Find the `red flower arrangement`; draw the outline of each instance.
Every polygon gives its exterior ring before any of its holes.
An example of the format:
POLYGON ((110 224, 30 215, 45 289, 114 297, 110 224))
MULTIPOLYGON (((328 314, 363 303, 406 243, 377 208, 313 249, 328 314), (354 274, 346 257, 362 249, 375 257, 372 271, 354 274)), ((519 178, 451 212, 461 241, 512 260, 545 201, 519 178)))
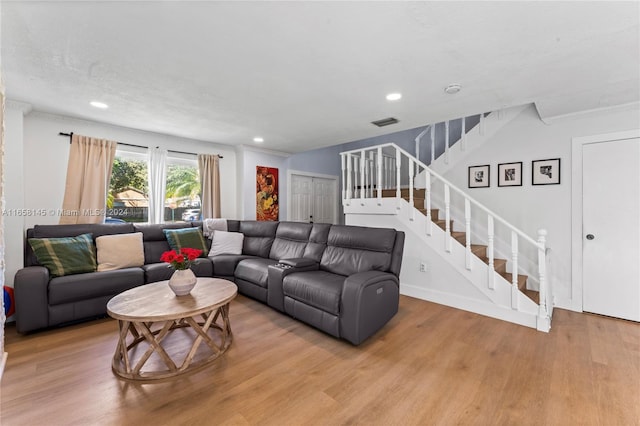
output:
POLYGON ((164 252, 159 259, 162 261, 170 264, 170 266, 177 270, 182 270, 189 269, 192 263, 192 261, 199 257, 202 253, 202 250, 191 248, 182 248, 177 252, 174 250, 164 252))

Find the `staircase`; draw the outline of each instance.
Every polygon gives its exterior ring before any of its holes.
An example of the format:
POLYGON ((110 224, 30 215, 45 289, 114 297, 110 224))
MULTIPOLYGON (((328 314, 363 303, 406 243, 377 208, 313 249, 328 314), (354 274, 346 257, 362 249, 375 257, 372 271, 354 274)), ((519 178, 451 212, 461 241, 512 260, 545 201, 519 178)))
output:
MULTIPOLYGON (((517 274, 517 288, 528 297, 537 304, 539 303, 539 292, 535 290, 530 290, 526 288, 528 275, 517 274)), ((513 275, 507 271, 507 259, 494 258, 493 261, 494 270, 509 282, 513 282, 513 275)), ((471 253, 483 262, 489 266, 490 259, 487 255, 488 246, 481 244, 470 244, 471 253)), ((446 220, 439 218, 440 209, 430 208, 430 215, 431 221, 444 231, 446 232, 447 228, 446 220)), ((415 205, 420 206, 425 204, 425 189, 413 189, 413 201, 415 205)), ((451 235, 456 242, 462 246, 466 245, 467 234, 463 231, 451 231, 451 235)), ((382 190, 382 197, 387 198, 396 196, 396 191, 393 189, 382 190)), ((408 189, 401 189, 401 196, 405 201, 409 202, 410 198, 408 189)), ((415 208, 426 217, 427 213, 425 208, 415 208)), ((449 229, 454 230, 454 221, 449 219, 449 229)))
POLYGON ((456 187, 431 168, 395 144, 390 143, 341 153, 342 167, 342 196, 346 222, 351 225, 391 227, 405 231, 406 236, 405 253, 401 275, 401 293, 479 313, 549 332, 553 306, 552 290, 547 275, 549 251, 546 247, 546 231, 540 230, 535 240, 471 197, 463 190, 456 187), (432 265, 433 275, 420 275, 417 270, 428 264, 432 265), (416 188, 419 180, 422 188, 416 188))

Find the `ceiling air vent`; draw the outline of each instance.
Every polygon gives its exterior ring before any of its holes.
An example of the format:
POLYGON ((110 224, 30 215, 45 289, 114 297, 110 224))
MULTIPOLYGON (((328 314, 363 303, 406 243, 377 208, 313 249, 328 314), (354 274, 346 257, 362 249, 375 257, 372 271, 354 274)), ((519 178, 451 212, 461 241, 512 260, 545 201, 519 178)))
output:
POLYGON ((387 118, 385 118, 380 120, 374 121, 371 123, 379 127, 382 127, 398 123, 399 121, 398 119, 391 117, 387 118))

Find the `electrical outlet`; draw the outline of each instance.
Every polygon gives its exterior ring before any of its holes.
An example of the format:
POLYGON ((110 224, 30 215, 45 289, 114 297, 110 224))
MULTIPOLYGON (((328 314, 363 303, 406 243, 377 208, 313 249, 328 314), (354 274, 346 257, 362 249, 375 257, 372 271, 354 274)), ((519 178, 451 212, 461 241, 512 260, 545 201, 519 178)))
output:
POLYGON ((420 273, 421 272, 427 272, 427 264, 425 262, 421 262, 419 266, 420 273))

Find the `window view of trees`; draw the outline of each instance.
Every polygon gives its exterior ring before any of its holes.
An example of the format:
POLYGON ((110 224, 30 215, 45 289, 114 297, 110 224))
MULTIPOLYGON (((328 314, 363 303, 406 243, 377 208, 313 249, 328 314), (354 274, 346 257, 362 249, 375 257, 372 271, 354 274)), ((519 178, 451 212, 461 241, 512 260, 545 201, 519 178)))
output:
POLYGON ((200 182, 198 169, 195 163, 190 165, 182 163, 170 164, 167 167, 166 189, 165 200, 165 221, 191 221, 200 219, 200 182))
POLYGON ((147 162, 145 161, 121 157, 117 156, 114 161, 107 200, 107 217, 114 221, 139 222, 144 222, 148 220, 148 181, 147 162))
MULTIPOLYGON (((135 156, 129 157, 126 154, 115 156, 107 200, 107 216, 109 221, 142 222, 148 221, 149 196, 148 191, 148 168, 147 161, 140 159, 135 156)), ((200 183, 197 165, 195 161, 181 159, 172 163, 170 159, 167 166, 164 221, 188 221, 200 219, 200 183)))

